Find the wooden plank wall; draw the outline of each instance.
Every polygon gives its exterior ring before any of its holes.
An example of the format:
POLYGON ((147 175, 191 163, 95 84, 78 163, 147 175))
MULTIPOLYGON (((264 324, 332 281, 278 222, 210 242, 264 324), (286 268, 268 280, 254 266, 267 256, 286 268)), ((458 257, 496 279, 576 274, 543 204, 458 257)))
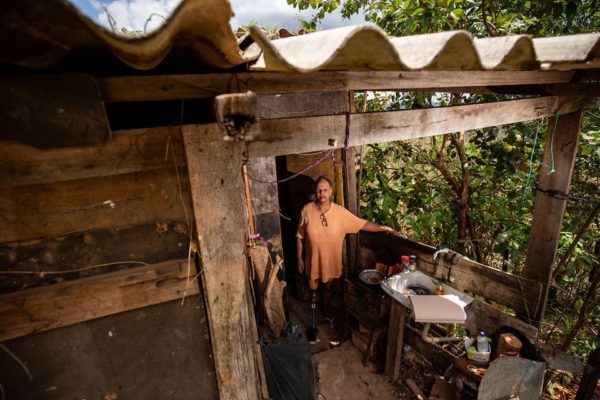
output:
MULTIPOLYGON (((191 199, 183 149, 180 128, 157 128, 114 132, 113 139, 99 146, 85 146, 40 150, 19 142, 0 141, 0 270, 40 272, 39 274, 25 273, 0 274, 0 291, 9 292, 33 286, 72 280, 172 260, 187 258, 190 245, 191 199), (56 272, 75 270, 66 275, 56 272)), ((124 302, 113 312, 118 312, 143 305, 124 302)), ((174 290, 170 297, 162 297, 163 301, 178 298, 174 290)))
MULTIPOLYGON (((110 141, 100 145, 40 150, 20 142, 0 141, 0 282, 0 339, 27 362, 56 365, 67 381, 76 381, 76 372, 63 363, 78 356, 77 352, 101 355, 103 362, 113 363, 110 369, 94 370, 99 390, 108 385, 102 377, 107 372, 140 382, 155 376, 157 383, 169 379, 168 362, 177 362, 184 369, 195 368, 189 376, 178 375, 177 381, 200 379, 204 384, 188 386, 204 388, 206 398, 218 397, 209 337, 205 330, 206 314, 198 280, 188 280, 197 274, 194 256, 188 260, 191 236, 192 212, 190 189, 180 127, 115 131, 110 141), (162 346, 152 357, 145 357, 145 368, 137 368, 128 354, 94 346, 97 340, 77 342, 77 332, 90 335, 86 324, 112 326, 110 331, 124 334, 121 326, 128 317, 132 324, 141 324, 140 313, 152 321, 157 318, 163 320, 160 303, 168 303, 168 309, 177 310, 168 320, 186 325, 193 324, 198 330, 193 354, 179 349, 175 343, 184 338, 173 323, 144 342, 162 346), (56 350, 48 338, 56 336, 59 327, 65 343, 58 361, 50 360, 56 350), (36 358, 29 358, 23 348, 37 348, 36 358), (164 339, 175 333, 177 340, 164 339), (186 294, 185 308, 179 305, 186 294), (191 311, 196 319, 189 319, 191 311), (161 362, 160 357, 170 358, 161 362)), ((42 391, 42 377, 38 373, 33 384, 23 385, 21 381, 3 382, 8 394, 21 389, 21 395, 42 391)), ((55 392, 71 398, 70 385, 63 385, 55 392)), ((8 375, 15 376, 19 367, 11 361, 7 366, 8 375)), ((178 392, 181 398, 197 398, 197 390, 184 393, 178 392)), ((138 338, 120 336, 118 341, 124 345, 138 338)))

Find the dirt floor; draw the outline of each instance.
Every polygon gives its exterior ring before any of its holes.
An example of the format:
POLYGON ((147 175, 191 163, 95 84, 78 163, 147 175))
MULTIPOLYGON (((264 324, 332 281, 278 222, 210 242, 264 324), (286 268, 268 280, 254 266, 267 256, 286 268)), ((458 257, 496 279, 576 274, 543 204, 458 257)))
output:
MULTIPOLYGON (((393 384, 389 378, 383 374, 383 365, 385 360, 375 357, 373 361, 364 365, 362 352, 354 346, 353 341, 348 338, 336 346, 331 343, 331 339, 339 339, 344 330, 341 304, 334 299, 334 309, 337 310, 335 323, 332 327, 319 311, 317 315, 318 333, 317 342, 311 345, 311 351, 317 387, 318 396, 319 400, 333 400, 337 399, 352 400, 376 399, 380 400, 405 399, 412 399, 417 398, 405 383, 409 377, 427 394, 435 381, 435 374, 426 360, 421 356, 407 347, 400 373, 400 379, 398 384, 393 384)), ((289 304, 291 320, 305 328, 311 324, 310 304, 291 298, 289 304)))

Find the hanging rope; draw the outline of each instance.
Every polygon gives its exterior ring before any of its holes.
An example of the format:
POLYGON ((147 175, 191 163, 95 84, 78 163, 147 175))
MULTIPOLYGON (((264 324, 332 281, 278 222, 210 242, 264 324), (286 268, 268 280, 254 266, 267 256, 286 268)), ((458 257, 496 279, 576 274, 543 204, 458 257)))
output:
POLYGON ((554 128, 551 137, 550 148, 551 164, 550 166, 546 164, 539 162, 538 164, 544 166, 550 170, 547 174, 548 175, 552 175, 555 171, 554 146, 553 147, 555 134, 556 133, 558 125, 558 121, 560 114, 558 111, 556 114, 554 128))
MULTIPOLYGON (((530 156, 529 161, 529 169, 527 177, 524 186, 523 190, 522 197, 519 209, 522 210, 525 202, 527 192, 529 188, 530 181, 533 174, 533 167, 535 164, 544 166, 549 169, 547 175, 552 175, 555 171, 554 144, 554 140, 558 125, 558 120, 561 113, 557 112, 555 118, 555 122, 551 137, 550 148, 551 165, 540 162, 534 160, 538 138, 538 129, 536 129, 534 139, 530 156)), ((536 185, 535 191, 541 191, 536 185)))

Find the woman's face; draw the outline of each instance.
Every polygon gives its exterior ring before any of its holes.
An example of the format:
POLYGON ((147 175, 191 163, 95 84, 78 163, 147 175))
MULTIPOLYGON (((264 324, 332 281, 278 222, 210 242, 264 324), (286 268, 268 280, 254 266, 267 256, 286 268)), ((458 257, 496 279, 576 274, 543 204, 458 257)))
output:
POLYGON ((326 203, 330 201, 332 196, 332 188, 328 182, 324 180, 322 180, 317 183, 315 194, 317 199, 317 202, 321 204, 326 203))

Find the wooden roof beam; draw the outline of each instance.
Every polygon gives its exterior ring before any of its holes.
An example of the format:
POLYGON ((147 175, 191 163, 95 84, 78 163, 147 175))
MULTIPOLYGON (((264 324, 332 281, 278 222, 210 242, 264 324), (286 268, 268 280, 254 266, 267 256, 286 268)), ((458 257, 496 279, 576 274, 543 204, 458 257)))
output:
MULTIPOLYGON (((349 146, 355 146, 419 138, 448 133, 471 130, 543 118, 553 115, 556 111, 565 112, 573 105, 560 97, 540 97, 535 98, 469 105, 373 113, 352 114, 350 118, 350 129, 349 146)), ((264 157, 324 150, 332 148, 331 143, 335 143, 334 147, 343 147, 345 141, 346 115, 330 115, 324 116, 263 120, 259 122, 261 134, 256 141, 248 143, 248 156, 253 157, 264 157)))
POLYGON ((481 87, 500 86, 561 84, 571 82, 575 75, 574 71, 324 71, 306 74, 263 72, 220 73, 177 75, 102 77, 97 78, 105 102, 123 102, 168 100, 190 98, 214 97, 219 94, 252 91, 258 94, 269 94, 322 91, 376 90, 411 91, 421 89, 481 87))

